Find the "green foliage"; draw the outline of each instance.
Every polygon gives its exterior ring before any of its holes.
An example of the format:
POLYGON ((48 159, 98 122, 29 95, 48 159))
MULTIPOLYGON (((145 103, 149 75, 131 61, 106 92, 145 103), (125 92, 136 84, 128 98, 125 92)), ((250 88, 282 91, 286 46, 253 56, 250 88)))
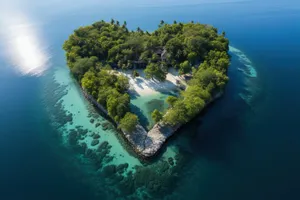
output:
POLYGON ((129 111, 130 103, 130 97, 126 92, 129 87, 129 83, 128 78, 122 75, 115 75, 112 71, 108 71, 102 68, 97 74, 93 69, 85 73, 81 81, 81 86, 97 100, 97 102, 106 107, 108 113, 114 120, 118 122, 125 114, 125 113, 129 111))
POLYGON ((226 51, 217 51, 213 50, 209 52, 205 59, 207 65, 221 72, 223 72, 227 71, 227 69, 230 63, 229 60, 229 56, 226 51))
POLYGON ((102 105, 105 106, 107 105, 108 96, 113 92, 113 88, 111 87, 100 87, 98 93, 98 95, 97 102, 102 105))
POLYGON ((169 105, 170 107, 174 107, 175 104, 178 99, 177 97, 172 96, 168 96, 166 99, 166 101, 169 105))
POLYGON ((187 57, 189 62, 193 65, 194 65, 197 60, 197 55, 198 57, 197 53, 193 52, 190 52, 187 57))
POLYGON ((140 76, 138 72, 135 70, 134 70, 132 74, 134 78, 139 77, 140 76))
MULTIPOLYGON (((179 23, 167 24, 162 20, 158 29, 152 33, 145 34, 144 31, 139 28, 135 31, 128 32, 126 20, 121 27, 119 22, 112 19, 110 23, 102 21, 97 22, 89 26, 81 27, 74 32, 64 44, 63 47, 66 52, 67 61, 71 69, 78 60, 95 56, 99 61, 107 63, 113 67, 126 68, 131 68, 134 66, 145 67, 149 62, 157 62, 166 61, 168 65, 178 66, 187 59, 192 66, 204 60, 210 50, 227 53, 229 43, 224 34, 218 35, 217 30, 210 26, 197 23, 179 23), (165 50, 164 57, 160 54, 165 50)), ((78 64, 73 73, 84 76, 82 75, 88 70, 78 69, 78 64)), ((223 60, 217 65, 227 64, 223 60)))
POLYGON ((123 94, 120 94, 117 90, 113 89, 107 97, 107 105, 106 105, 108 113, 114 120, 118 122, 129 110, 130 98, 128 94, 127 93, 123 94))
POLYGON ((97 57, 92 57, 88 58, 83 58, 77 59, 72 68, 71 69, 72 74, 73 74, 79 81, 82 77, 87 71, 95 66, 97 61, 98 61, 97 57))
POLYGON ((191 85, 198 85, 202 87, 202 88, 209 89, 209 91, 218 89, 222 89, 225 85, 228 80, 228 79, 227 75, 212 68, 201 68, 202 63, 200 66, 200 69, 194 73, 194 77, 190 82, 191 85))
POLYGON ((188 111, 183 101, 181 100, 180 100, 176 102, 173 108, 169 109, 163 119, 164 122, 171 125, 174 125, 186 123, 189 119, 189 117, 187 111, 188 111))
POLYGON ((136 115, 129 112, 127 112, 124 117, 120 120, 120 123, 119 128, 120 128, 124 130, 129 133, 133 132, 136 128, 136 126, 138 123, 138 117, 136 115))
POLYGON ((196 115, 204 108, 205 104, 204 100, 199 97, 195 95, 191 96, 188 96, 181 100, 177 100, 172 108, 169 109, 163 119, 164 122, 171 125, 184 124, 196 115))
POLYGON ((204 100, 197 96, 189 96, 183 100, 184 106, 187 112, 188 119, 190 119, 194 117, 197 114, 204 108, 205 104, 204 100))
POLYGON ((192 85, 188 87, 182 94, 182 95, 184 98, 195 97, 199 97, 205 101, 209 101, 211 98, 211 97, 210 93, 206 90, 204 90, 201 86, 197 85, 192 85))
POLYGON ((173 60, 173 59, 178 62, 184 61, 185 60, 184 49, 185 49, 184 44, 182 40, 183 39, 179 37, 175 37, 167 41, 167 42, 165 47, 168 53, 169 59, 169 60, 173 60))
MULTIPOLYGON (((226 51, 217 51, 211 50, 205 58, 204 62, 196 69, 196 67, 193 71, 193 78, 190 80, 189 85, 185 91, 181 95, 181 99, 176 101, 172 97, 168 97, 167 101, 171 106, 171 108, 163 118, 164 122, 171 125, 182 124, 188 120, 196 116, 204 107, 206 103, 210 101, 213 93, 222 89, 228 80, 226 73, 229 65, 229 57, 226 51)), ((189 63, 186 60, 184 63, 180 64, 180 68, 179 72, 182 73, 189 63)))
POLYGON ((192 68, 188 61, 184 61, 184 62, 180 64, 179 73, 180 75, 187 74, 187 73, 191 72, 192 68))
POLYGON ((83 79, 82 77, 81 83, 82 87, 91 94, 94 92, 96 92, 97 88, 95 82, 96 84, 97 78, 94 72, 93 71, 89 71, 85 73, 83 79))
POLYGON ((152 112, 151 116, 153 120, 157 123, 158 122, 162 119, 163 116, 161 112, 160 112, 156 109, 152 112))
POLYGON ((146 76, 146 78, 151 79, 149 78, 154 79, 154 78, 160 81, 164 81, 166 78, 166 74, 167 74, 162 68, 159 64, 153 63, 149 63, 151 64, 147 65, 146 70, 145 68, 144 72, 146 76))
POLYGON ((123 75, 119 75, 117 78, 117 83, 116 81, 115 86, 120 93, 124 93, 128 90, 130 86, 129 83, 128 78, 123 75))
POLYGON ((118 121, 119 119, 119 117, 117 115, 118 98, 119 97, 114 96, 113 94, 109 94, 107 101, 107 107, 106 105, 108 113, 114 120, 118 121))
MULTIPOLYGON (((63 48, 66 52, 67 63, 71 72, 85 90, 95 98, 102 105, 107 109, 109 114, 115 121, 119 122, 124 129, 132 130, 128 120, 133 119, 137 124, 137 117, 129 112, 130 98, 126 93, 129 87, 129 82, 126 77, 116 73, 111 69, 131 69, 140 68, 144 69, 146 77, 162 81, 166 79, 167 70, 169 66, 179 68, 179 74, 183 75, 192 72, 192 78, 188 83, 187 89, 178 98, 174 97, 168 97, 166 101, 171 106, 162 120, 171 125, 181 124, 186 122, 199 113, 216 92, 223 89, 228 80, 227 73, 228 67, 230 63, 230 58, 228 54, 229 42, 225 35, 225 31, 218 35, 218 30, 211 26, 194 22, 186 23, 178 23, 168 24, 161 20, 158 29, 151 33, 145 32, 139 27, 134 31, 128 31, 126 20, 121 26, 119 21, 113 19, 109 22, 99 21, 89 26, 81 27, 74 31, 64 43, 63 48)), ((155 122, 161 118, 159 111, 154 111, 155 122)), ((140 76, 134 69, 133 76, 135 77, 140 76)))

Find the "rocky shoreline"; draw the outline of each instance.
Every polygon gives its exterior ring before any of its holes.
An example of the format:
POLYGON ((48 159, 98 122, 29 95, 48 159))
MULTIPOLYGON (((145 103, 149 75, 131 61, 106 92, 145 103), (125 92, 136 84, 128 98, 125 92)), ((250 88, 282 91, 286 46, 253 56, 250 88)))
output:
MULTIPOLYGON (((137 154, 145 158, 149 158, 155 155, 161 148, 168 138, 172 136, 183 124, 179 124, 175 126, 166 125, 161 122, 155 124, 152 129, 148 132, 139 124, 136 126, 136 130, 130 134, 123 130, 121 130, 124 135, 137 154)), ((109 117, 107 110, 101 105, 90 95, 83 89, 84 96, 109 118, 114 122, 116 126, 118 125, 113 119, 109 117)), ((212 99, 212 100, 207 103, 205 107, 223 95, 223 91, 219 91, 221 92, 216 93, 212 99)))

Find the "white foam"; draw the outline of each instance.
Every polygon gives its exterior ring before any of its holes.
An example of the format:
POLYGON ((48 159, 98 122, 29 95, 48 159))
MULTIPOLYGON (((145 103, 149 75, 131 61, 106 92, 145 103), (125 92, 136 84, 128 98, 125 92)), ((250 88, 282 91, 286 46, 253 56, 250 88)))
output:
POLYGON ((230 46, 229 47, 229 51, 238 57, 239 61, 244 65, 246 66, 246 70, 241 69, 246 75, 253 78, 257 77, 257 73, 253 65, 252 64, 251 60, 245 55, 245 53, 238 49, 234 47, 230 46))

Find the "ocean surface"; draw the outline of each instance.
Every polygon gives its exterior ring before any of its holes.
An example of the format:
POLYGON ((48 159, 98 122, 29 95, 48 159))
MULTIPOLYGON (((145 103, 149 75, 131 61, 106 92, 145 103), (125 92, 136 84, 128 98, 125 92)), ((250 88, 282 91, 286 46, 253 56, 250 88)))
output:
MULTIPOLYGON (((300 129, 299 125, 300 101, 300 38, 300 2, 296 0, 283 1, 277 0, 232 0, 144 1, 95 1, 45 1, 29 0, 8 2, 0 0, 0 185, 0 200, 11 200, 122 199, 162 199, 241 200, 283 200, 300 198, 300 129), (230 80, 226 88, 225 95, 208 108, 203 114, 182 128, 175 136, 170 139, 156 158, 149 160, 139 159, 111 123, 101 116, 82 95, 76 83, 70 75, 66 65, 62 45, 74 29, 103 19, 109 20, 112 18, 126 22, 131 30, 137 27, 150 31, 155 30, 160 20, 171 23, 175 20, 185 22, 192 20, 214 25, 220 32, 224 30, 230 41, 230 53, 232 57, 229 73, 230 80)), ((150 126, 149 113, 156 107, 165 110, 164 100, 167 94, 160 94, 150 97, 137 97, 132 102, 132 107, 141 117, 145 126, 150 126)))

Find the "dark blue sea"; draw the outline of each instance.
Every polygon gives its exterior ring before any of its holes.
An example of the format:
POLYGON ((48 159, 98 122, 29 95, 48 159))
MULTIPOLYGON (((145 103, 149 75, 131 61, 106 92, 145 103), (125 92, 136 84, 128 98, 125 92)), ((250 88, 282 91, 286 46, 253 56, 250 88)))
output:
MULTIPOLYGON (((94 0, 82 1, 39 1, 35 0, 13 1, 0 0, 0 200, 30 200, 142 199, 261 200, 289 200, 300 199, 300 128, 299 123, 300 103, 300 2, 296 0, 236 0, 140 1, 98 1, 94 0), (232 57, 229 73, 230 80, 226 88, 225 95, 208 108, 203 114, 182 128, 177 135, 170 139, 158 157, 149 161, 139 160, 118 133, 82 96, 78 87, 68 73, 62 45, 74 29, 103 19, 109 20, 112 18, 126 22, 131 30, 137 27, 150 31, 155 30, 160 20, 171 23, 175 20, 185 22, 192 20, 216 26, 219 31, 225 31, 230 41, 230 53, 232 57), (95 131, 99 131, 101 143, 106 140, 109 144, 96 154, 91 150, 72 147, 69 135, 73 131, 86 131, 88 135, 95 131), (96 129, 95 124, 89 123, 92 118, 103 125, 102 129, 96 129), (122 164, 128 165, 127 169, 121 169, 122 164), (107 131, 103 126, 111 126, 107 131), (175 160, 172 166, 169 159, 175 160)), ((81 142, 90 143, 88 137, 82 137, 81 142)))

